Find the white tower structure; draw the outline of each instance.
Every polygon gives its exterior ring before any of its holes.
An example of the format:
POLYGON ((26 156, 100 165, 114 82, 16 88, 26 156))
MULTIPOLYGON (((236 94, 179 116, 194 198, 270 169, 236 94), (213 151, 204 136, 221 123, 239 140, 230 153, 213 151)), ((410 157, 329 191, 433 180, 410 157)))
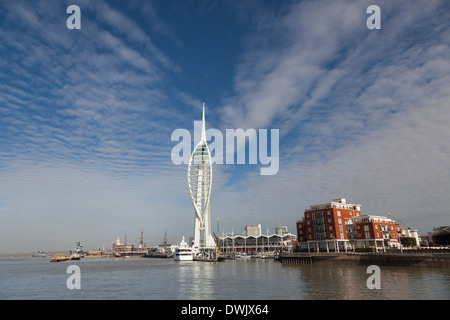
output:
POLYGON ((200 141, 194 149, 189 162, 188 169, 188 185, 191 198, 195 212, 195 217, 194 236, 193 247, 202 249, 211 249, 215 248, 215 241, 211 234, 210 205, 210 200, 212 180, 212 168, 210 152, 206 141, 205 118, 205 107, 203 103, 202 127, 201 132, 201 137, 200 141))

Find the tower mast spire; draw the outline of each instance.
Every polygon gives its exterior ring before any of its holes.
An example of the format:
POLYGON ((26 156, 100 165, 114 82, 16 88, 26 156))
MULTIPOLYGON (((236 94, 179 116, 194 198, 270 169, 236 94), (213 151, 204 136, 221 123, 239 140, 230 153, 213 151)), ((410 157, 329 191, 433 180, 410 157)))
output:
POLYGON ((201 140, 205 142, 206 142, 206 138, 205 121, 205 105, 203 102, 203 108, 202 119, 202 123, 201 140))
POLYGON ((216 246, 215 241, 211 233, 210 208, 210 199, 212 179, 212 163, 210 154, 206 139, 205 118, 205 105, 203 102, 201 139, 195 148, 191 156, 188 167, 188 185, 191 198, 195 212, 194 237, 193 246, 199 248, 214 249, 216 246))

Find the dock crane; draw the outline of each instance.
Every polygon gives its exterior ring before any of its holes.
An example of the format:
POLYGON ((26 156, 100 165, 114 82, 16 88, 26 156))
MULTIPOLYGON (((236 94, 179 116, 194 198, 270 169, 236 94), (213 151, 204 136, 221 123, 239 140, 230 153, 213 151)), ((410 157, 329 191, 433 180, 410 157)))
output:
MULTIPOLYGON (((406 225, 395 217, 389 212, 386 214, 390 217, 401 226, 403 227, 401 228, 407 227, 405 228, 410 229, 409 226, 406 225)), ((400 249, 402 253, 403 251, 403 247, 401 241, 400 242, 400 249)))
POLYGON ((400 225, 404 226, 404 228, 405 226, 407 230, 410 230, 411 228, 392 215, 389 211, 388 213, 386 214, 390 217, 400 225))
POLYGON ((402 229, 402 237, 407 238, 414 238, 416 244, 414 245, 419 245, 419 239, 417 230, 414 230, 410 227, 405 224, 395 217, 390 213, 388 213, 386 214, 390 217, 400 225, 403 226, 402 229))

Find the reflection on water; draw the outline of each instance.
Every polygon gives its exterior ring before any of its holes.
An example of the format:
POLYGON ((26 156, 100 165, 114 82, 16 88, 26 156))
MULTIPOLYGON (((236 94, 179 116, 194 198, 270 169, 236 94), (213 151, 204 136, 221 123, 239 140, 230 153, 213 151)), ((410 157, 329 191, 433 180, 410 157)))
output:
POLYGON ((219 300, 283 300, 318 299, 450 299, 450 269, 407 268, 381 267, 381 289, 368 289, 366 283, 369 276, 366 266, 354 265, 286 265, 269 260, 230 260, 218 263, 200 262, 180 262, 165 259, 123 258, 85 259, 60 263, 49 263, 48 259, 32 258, 0 258, 0 299, 146 299, 151 300, 172 299, 219 300), (65 272, 70 264, 79 265, 81 272, 81 290, 69 290, 66 286, 66 281, 70 275, 65 272))
POLYGON ((380 281, 381 283, 381 289, 368 289, 366 282, 368 278, 371 274, 367 274, 367 266, 353 265, 355 266, 312 265, 314 266, 290 266, 285 268, 294 268, 296 273, 298 273, 298 283, 302 285, 302 299, 369 299, 373 300, 396 299, 450 299, 450 270, 437 269, 380 267, 381 271, 380 281))
POLYGON ((178 290, 177 299, 193 299, 197 300, 214 299, 215 295, 214 288, 216 280, 219 278, 218 273, 219 266, 214 263, 188 261, 178 261, 178 283, 177 281, 178 290))

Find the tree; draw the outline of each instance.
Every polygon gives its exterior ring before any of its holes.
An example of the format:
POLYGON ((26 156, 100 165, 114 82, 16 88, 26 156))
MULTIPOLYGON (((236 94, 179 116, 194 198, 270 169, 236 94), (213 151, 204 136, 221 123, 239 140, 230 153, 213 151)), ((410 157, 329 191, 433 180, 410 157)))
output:
POLYGON ((412 237, 401 237, 400 240, 402 245, 405 246, 416 246, 417 244, 416 239, 412 237))
POLYGON ((432 235, 432 241, 434 244, 441 245, 450 245, 450 233, 447 231, 443 230, 432 235))

